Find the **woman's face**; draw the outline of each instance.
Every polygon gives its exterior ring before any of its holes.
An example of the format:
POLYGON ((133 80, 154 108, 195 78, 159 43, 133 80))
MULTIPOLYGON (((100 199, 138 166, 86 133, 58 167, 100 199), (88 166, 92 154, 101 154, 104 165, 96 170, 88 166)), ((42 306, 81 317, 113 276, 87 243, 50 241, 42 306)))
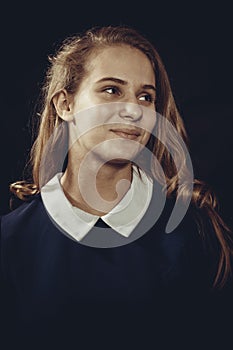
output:
POLYGON ((151 64, 148 58, 139 50, 126 45, 107 47, 91 55, 87 64, 87 74, 80 85, 78 90, 74 97, 73 104, 73 109, 76 129, 72 131, 71 125, 70 133, 77 141, 79 155, 84 156, 90 151, 94 152, 105 159, 128 159, 135 156, 137 149, 133 150, 132 144, 146 145, 149 139, 150 135, 155 123, 155 100, 156 96, 155 87, 155 75, 151 64), (114 139, 118 142, 109 142, 114 139), (100 144, 102 147, 95 147, 100 144), (132 151, 127 153, 127 149, 132 151), (78 132, 78 139, 76 136, 78 132))

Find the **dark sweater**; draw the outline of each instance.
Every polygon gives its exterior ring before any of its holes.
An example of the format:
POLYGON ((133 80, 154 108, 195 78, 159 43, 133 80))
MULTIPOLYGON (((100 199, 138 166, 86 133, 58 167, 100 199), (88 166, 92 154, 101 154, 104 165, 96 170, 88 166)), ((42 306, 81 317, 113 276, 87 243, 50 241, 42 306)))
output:
MULTIPOLYGON (((11 343, 27 342, 31 348, 49 349, 51 346, 65 348, 69 344, 68 349, 77 344, 84 344, 80 348, 92 348, 91 343, 102 347, 107 344, 109 349, 121 346, 122 342, 132 344, 127 349, 133 348, 141 342, 154 341, 156 345, 160 341, 167 342, 172 340, 166 337, 167 332, 173 337, 183 341, 185 336, 204 333, 203 324, 210 324, 212 317, 208 318, 212 310, 212 295, 210 288, 216 268, 215 255, 210 253, 212 249, 206 249, 200 236, 195 218, 201 215, 207 226, 209 221, 204 214, 191 206, 181 224, 170 234, 165 234, 165 227, 173 206, 173 200, 168 200, 162 215, 153 227, 144 235, 133 242, 114 248, 94 248, 74 241, 66 236, 52 223, 45 210, 39 194, 31 202, 22 204, 18 209, 2 217, 1 234, 1 304, 4 342, 11 343), (178 333, 182 329, 183 337, 178 333)), ((136 229, 142 228, 149 216, 154 215, 150 208, 136 229)), ((96 225, 106 229, 106 224, 100 219, 96 225)), ((213 235, 210 225, 207 234, 213 235)), ((213 247, 217 243, 213 239, 213 247)), ((217 310, 223 308, 216 305, 217 310)))

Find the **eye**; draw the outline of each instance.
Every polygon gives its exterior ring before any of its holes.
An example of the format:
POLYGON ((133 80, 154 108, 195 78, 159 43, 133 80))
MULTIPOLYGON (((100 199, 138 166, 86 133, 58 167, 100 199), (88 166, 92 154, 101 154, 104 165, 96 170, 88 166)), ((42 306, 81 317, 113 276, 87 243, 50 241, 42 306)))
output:
POLYGON ((115 94, 120 94, 120 92, 118 88, 114 86, 110 86, 112 87, 103 88, 105 89, 103 91, 107 93, 112 95, 115 94))
POLYGON ((143 94, 145 95, 141 95, 139 98, 140 101, 144 101, 146 102, 153 103, 155 102, 155 98, 150 94, 143 94))

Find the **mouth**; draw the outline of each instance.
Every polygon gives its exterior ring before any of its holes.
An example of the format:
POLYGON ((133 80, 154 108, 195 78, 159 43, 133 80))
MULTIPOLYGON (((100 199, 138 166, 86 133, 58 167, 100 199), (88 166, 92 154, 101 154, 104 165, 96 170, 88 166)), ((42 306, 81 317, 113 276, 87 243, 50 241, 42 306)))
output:
POLYGON ((140 132, 136 130, 128 129, 111 129, 110 131, 123 138, 129 139, 131 140, 135 140, 140 136, 140 132))

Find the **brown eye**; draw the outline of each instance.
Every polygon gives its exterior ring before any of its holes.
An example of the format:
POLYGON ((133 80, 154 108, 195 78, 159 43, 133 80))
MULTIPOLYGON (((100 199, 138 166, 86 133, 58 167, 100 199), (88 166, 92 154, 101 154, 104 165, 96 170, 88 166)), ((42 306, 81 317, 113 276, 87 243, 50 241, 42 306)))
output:
POLYGON ((152 95, 148 94, 147 94, 140 96, 139 99, 141 101, 150 102, 148 103, 153 103, 155 100, 152 95))
POLYGON ((108 93, 109 94, 119 94, 119 92, 118 88, 114 87, 109 87, 105 89, 104 88, 104 92, 108 93))

